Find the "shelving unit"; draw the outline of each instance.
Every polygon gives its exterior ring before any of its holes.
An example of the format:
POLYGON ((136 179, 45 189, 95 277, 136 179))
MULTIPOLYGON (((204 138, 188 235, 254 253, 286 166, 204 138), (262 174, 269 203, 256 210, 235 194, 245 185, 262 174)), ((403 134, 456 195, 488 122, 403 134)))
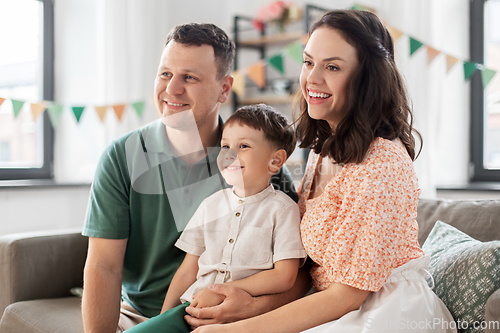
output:
MULTIPOLYGON (((252 50, 257 52, 259 59, 265 59, 267 55, 271 54, 269 51, 273 48, 282 47, 299 40, 306 35, 311 24, 317 17, 316 13, 320 13, 326 11, 326 9, 311 5, 305 5, 303 24, 296 24, 291 28, 294 30, 278 33, 269 32, 273 27, 266 23, 263 30, 259 32, 252 26, 252 17, 238 16, 234 16, 234 31, 233 40, 236 46, 236 54, 234 68, 236 70, 243 67, 239 65, 241 55, 243 50, 252 50), (241 37, 247 32, 253 33, 253 37, 241 37)), ((233 92, 231 98, 231 102, 233 106, 233 111, 242 105, 259 103, 274 104, 284 104, 292 102, 292 95, 288 94, 276 94, 269 88, 272 76, 265 67, 266 88, 260 89, 255 84, 247 82, 250 88, 257 89, 255 92, 244 97, 239 97, 233 92)), ((298 81, 299 71, 298 68, 292 77, 275 77, 275 79, 289 79, 293 82, 298 81)))

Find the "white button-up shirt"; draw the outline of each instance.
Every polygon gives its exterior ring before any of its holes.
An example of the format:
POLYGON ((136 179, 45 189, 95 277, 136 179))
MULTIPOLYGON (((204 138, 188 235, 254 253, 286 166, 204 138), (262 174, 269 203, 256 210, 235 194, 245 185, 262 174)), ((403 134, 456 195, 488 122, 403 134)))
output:
POLYGON ((306 258, 307 255, 302 245, 299 226, 300 222, 299 210, 297 204, 283 192, 275 190, 271 185, 260 193, 247 197, 241 198, 235 195, 232 189, 226 189, 216 192, 202 202, 176 243, 177 247, 190 254, 200 256, 198 263, 199 269, 196 282, 181 296, 181 302, 192 301, 192 297, 199 291, 213 283, 222 283, 245 278, 266 269, 272 269, 276 261, 294 258, 306 258))

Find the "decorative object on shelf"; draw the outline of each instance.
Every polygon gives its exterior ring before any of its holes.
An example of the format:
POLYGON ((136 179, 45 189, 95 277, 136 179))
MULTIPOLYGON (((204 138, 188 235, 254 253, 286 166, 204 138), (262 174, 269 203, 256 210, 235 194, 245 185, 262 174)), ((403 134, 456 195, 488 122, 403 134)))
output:
POLYGON ((287 24, 294 21, 301 19, 302 15, 302 8, 297 4, 285 1, 274 1, 260 8, 256 17, 252 21, 255 28, 260 31, 263 31, 266 23, 274 23, 277 25, 280 32, 284 32, 287 24))

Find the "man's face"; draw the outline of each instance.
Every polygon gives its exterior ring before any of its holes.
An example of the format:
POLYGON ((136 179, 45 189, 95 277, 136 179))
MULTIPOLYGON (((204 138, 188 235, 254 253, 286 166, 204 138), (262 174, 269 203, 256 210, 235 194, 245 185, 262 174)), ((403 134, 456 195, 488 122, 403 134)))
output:
POLYGON ((181 112, 191 110, 194 116, 195 121, 199 129, 205 125, 210 126, 217 122, 219 107, 228 97, 232 82, 232 76, 227 76, 218 80, 213 47, 209 45, 194 46, 181 44, 171 40, 166 46, 163 51, 155 83, 155 105, 165 124, 169 127, 181 129, 183 125, 180 117, 167 117, 181 112))

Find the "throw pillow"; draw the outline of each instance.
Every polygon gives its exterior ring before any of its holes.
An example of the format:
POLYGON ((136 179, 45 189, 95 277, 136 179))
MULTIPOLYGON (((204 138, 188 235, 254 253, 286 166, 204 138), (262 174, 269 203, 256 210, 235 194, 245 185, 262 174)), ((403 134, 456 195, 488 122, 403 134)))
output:
MULTIPOLYGON (((486 300, 500 287, 500 241, 482 242, 476 240, 455 228, 441 221, 437 221, 422 247, 425 253, 431 256, 429 270, 434 280, 434 291, 449 309, 455 320, 459 332, 483 332, 479 325, 484 322, 486 300)), ((429 277, 428 282, 432 284, 429 277)))

